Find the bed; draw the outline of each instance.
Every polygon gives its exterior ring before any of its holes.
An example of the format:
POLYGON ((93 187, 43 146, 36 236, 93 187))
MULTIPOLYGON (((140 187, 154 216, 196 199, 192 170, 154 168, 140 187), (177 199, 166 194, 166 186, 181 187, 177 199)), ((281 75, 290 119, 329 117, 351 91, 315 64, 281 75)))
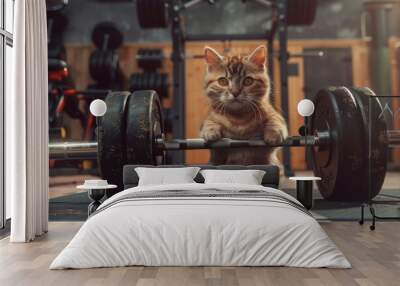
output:
POLYGON ((351 268, 350 264, 313 217, 296 199, 277 189, 279 184, 279 169, 274 166, 198 166, 202 169, 256 169, 265 171, 261 185, 229 184, 205 184, 201 174, 196 175, 196 183, 144 186, 138 186, 139 179, 135 169, 137 165, 124 166, 124 180, 125 190, 106 200, 84 224, 72 240, 50 265, 50 269, 112 267, 138 265, 151 266, 273 266, 351 268))

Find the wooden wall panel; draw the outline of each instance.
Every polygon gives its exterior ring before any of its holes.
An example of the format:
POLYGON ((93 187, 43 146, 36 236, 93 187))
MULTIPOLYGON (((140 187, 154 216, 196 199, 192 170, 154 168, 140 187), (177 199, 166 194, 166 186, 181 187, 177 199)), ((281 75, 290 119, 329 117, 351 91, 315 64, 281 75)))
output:
POLYGON ((95 49, 91 46, 75 45, 73 46, 67 46, 66 51, 66 59, 70 69, 70 74, 74 81, 76 89, 81 90, 86 89, 88 85, 93 83, 89 73, 89 69, 88 65, 91 52, 95 49))
MULTIPOLYGON (((201 59, 186 59, 186 137, 198 137, 201 124, 208 112, 208 102, 203 90, 203 79, 205 71, 205 62, 201 59)), ((290 52, 300 52, 306 48, 349 47, 353 49, 353 80, 357 85, 364 86, 369 84, 368 65, 368 42, 363 40, 294 40, 289 42, 288 48, 290 52)), ((75 80, 78 89, 85 89, 92 81, 89 75, 88 68, 89 56, 94 47, 82 45, 67 45, 67 60, 75 80)), ((302 58, 292 58, 289 62, 299 64, 299 75, 289 77, 289 100, 290 134, 296 135, 299 126, 303 124, 303 120, 297 113, 297 102, 304 98, 304 62, 302 58)), ((126 79, 134 72, 139 72, 135 58, 137 50, 142 47, 151 48, 161 48, 168 57, 171 52, 171 43, 127 43, 119 51, 122 71, 126 79)), ((265 42, 257 41, 235 41, 228 44, 220 42, 197 43, 187 43, 186 48, 187 55, 202 55, 206 44, 220 51, 229 50, 229 53, 247 53, 265 42)), ((208 162, 209 155, 207 150, 194 150, 186 152, 188 163, 204 163, 208 162)), ((293 169, 305 169, 304 148, 291 148, 293 169)), ((279 63, 276 58, 273 63, 275 68, 273 90, 275 97, 275 105, 280 111, 279 63)), ((165 59, 162 71, 169 73, 172 83, 172 62, 165 59)), ((171 98, 164 101, 164 107, 170 106, 172 102, 171 98)), ((128 87, 128 80, 126 81, 126 90, 128 87)), ((170 96, 172 91, 170 85, 170 96)))
POLYGON ((352 47, 352 63, 353 81, 353 85, 359 87, 367 87, 371 86, 371 82, 369 70, 369 49, 369 45, 365 44, 366 45, 356 45, 352 47))

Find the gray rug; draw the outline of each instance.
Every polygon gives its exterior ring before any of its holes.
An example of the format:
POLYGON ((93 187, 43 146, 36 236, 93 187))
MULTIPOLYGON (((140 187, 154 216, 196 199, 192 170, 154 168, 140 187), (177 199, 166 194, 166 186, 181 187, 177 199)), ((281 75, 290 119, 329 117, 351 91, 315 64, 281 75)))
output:
MULTIPOLYGON (((50 200, 49 209, 49 221, 85 221, 87 218, 87 207, 90 202, 86 192, 81 193, 77 193, 53 199, 50 200)), ((358 221, 360 218, 360 205, 357 203, 343 203, 333 202, 322 199, 321 195, 315 189, 314 194, 314 206, 311 211, 316 219, 322 220, 343 221, 358 221)), ((382 205, 380 204, 375 206, 376 214, 380 216, 400 217, 400 205, 382 205)), ((400 191, 394 190, 383 190, 374 200, 393 200, 389 196, 395 196, 400 195, 400 191)), ((284 191, 293 196, 295 196, 295 189, 286 189, 284 191)), ((371 217, 368 209, 365 209, 365 217, 368 221, 371 217)))

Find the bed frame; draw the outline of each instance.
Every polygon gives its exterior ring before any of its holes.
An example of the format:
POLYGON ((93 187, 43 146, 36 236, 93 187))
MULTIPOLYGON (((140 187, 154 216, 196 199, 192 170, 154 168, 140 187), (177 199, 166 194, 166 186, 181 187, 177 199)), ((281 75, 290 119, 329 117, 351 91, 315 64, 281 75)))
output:
MULTIPOLYGON (((266 172, 262 180, 262 185, 267 187, 278 188, 280 176, 278 167, 273 165, 251 165, 247 166, 239 165, 222 165, 218 166, 206 165, 186 165, 188 166, 192 166, 199 167, 202 169, 210 169, 233 170, 242 170, 251 169, 262 170, 266 172)), ((150 167, 173 168, 184 167, 185 165, 163 165, 159 166, 145 165, 125 165, 123 169, 123 179, 124 189, 135 187, 138 185, 139 178, 135 170, 136 167, 150 167)), ((204 183, 204 179, 200 173, 194 179, 198 183, 204 183)))

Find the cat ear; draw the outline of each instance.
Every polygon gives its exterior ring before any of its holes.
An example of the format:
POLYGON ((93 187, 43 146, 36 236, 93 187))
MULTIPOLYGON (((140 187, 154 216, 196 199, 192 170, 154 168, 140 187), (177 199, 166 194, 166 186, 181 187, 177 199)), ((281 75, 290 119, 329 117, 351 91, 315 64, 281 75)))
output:
POLYGON ((210 67, 216 67, 221 65, 223 61, 223 57, 222 56, 218 54, 219 53, 212 48, 207 46, 205 48, 205 59, 207 63, 210 67))
POLYGON ((259 68, 264 68, 266 63, 266 47, 262 45, 258 47, 248 56, 248 61, 255 65, 259 68))

